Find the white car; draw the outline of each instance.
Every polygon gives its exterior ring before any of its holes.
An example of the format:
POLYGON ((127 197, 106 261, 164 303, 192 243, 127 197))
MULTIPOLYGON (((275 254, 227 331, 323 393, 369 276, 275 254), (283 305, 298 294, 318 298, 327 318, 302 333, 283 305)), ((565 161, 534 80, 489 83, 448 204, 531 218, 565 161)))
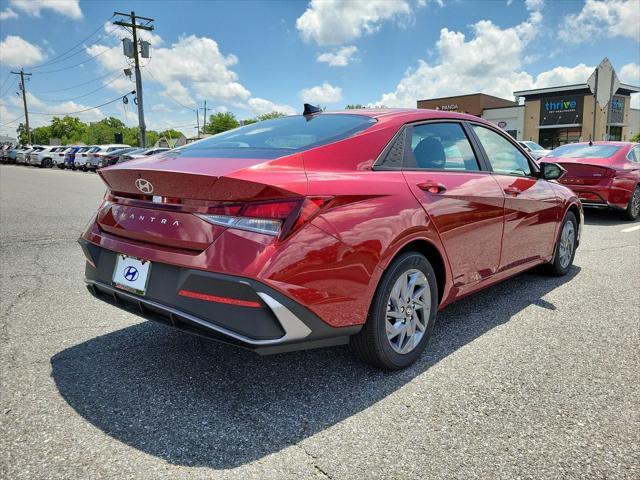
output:
POLYGON ((85 146, 80 148, 75 152, 74 163, 71 168, 74 170, 78 169, 82 169, 83 171, 87 171, 87 162, 89 158, 89 153, 95 150, 99 150, 99 146, 85 146))
POLYGON ((94 170, 94 171, 103 166, 102 161, 105 155, 113 151, 118 150, 125 148, 129 148, 129 145, 119 144, 110 144, 108 145, 101 145, 88 151, 87 156, 86 168, 89 170, 94 170))
POLYGON ((51 168, 54 164, 53 158, 55 153, 66 148, 61 146, 43 146, 41 147, 37 147, 32 150, 30 154, 30 159, 29 163, 32 165, 41 167, 46 168, 51 168))
POLYGON ((16 163, 19 164, 27 164, 29 160, 29 156, 34 147, 35 146, 27 145, 17 151, 16 158, 16 163))
POLYGON ((531 141, 519 141, 520 145, 524 147, 536 161, 548 155, 552 150, 545 149, 541 146, 535 142, 531 141))
POLYGON ((54 166, 61 168, 61 165, 64 165, 65 155, 72 147, 68 146, 62 146, 54 152, 52 150, 51 158, 54 166))
POLYGON ((165 147, 152 147, 154 148, 142 149, 139 151, 129 153, 129 154, 125 155, 126 160, 129 160, 143 157, 152 155, 170 150, 169 148, 165 147))

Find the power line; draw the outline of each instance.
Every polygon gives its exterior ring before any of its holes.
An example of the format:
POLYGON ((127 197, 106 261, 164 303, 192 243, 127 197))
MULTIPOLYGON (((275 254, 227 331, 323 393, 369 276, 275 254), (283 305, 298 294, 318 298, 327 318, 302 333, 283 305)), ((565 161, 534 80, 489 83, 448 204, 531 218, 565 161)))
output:
POLYGON ((44 71, 36 72, 38 75, 42 74, 46 74, 59 72, 68 70, 79 66, 89 62, 115 48, 119 46, 114 44, 114 46, 107 48, 99 53, 90 57, 83 61, 76 64, 58 69, 44 71))
MULTIPOLYGON (((197 111, 196 110, 195 108, 192 108, 185 105, 180 102, 172 96, 167 92, 165 90, 164 95, 165 95, 176 104, 184 108, 193 112, 197 111)), ((151 70, 149 70, 145 68, 145 71, 155 80, 159 82, 159 80, 152 74, 151 70)))
POLYGON ((18 80, 17 77, 13 77, 13 81, 8 84, 9 88, 4 90, 3 89, 1 94, 0 92, 0 96, 3 96, 9 93, 16 85, 18 80))
POLYGON ((99 105, 91 107, 76 111, 70 112, 53 113, 49 112, 32 112, 33 114, 55 116, 71 115, 74 114, 81 113, 92 110, 97 109, 123 99, 131 94, 135 94, 137 92, 134 90, 121 96, 119 96, 114 99, 99 105))
POLYGON ((86 97, 107 87, 113 83, 121 78, 119 75, 113 78, 109 81, 98 88, 91 91, 87 93, 70 98, 66 99, 54 99, 40 98, 40 100, 51 102, 66 102, 86 97))
POLYGON ((10 121, 5 123, 1 123, 0 126, 7 126, 19 120, 25 116, 26 115, 22 114, 20 116, 10 121))
POLYGON ((31 92, 35 94, 50 93, 65 91, 69 90, 92 83, 96 81, 104 78, 114 73, 121 71, 120 67, 119 69, 113 70, 106 73, 105 74, 85 82, 68 87, 58 89, 31 92))
POLYGON ((36 69, 54 63, 60 58, 66 55, 75 49, 97 33, 99 31, 112 19, 114 15, 112 15, 95 30, 86 37, 69 49, 61 54, 53 58, 48 61, 31 68, 36 69))

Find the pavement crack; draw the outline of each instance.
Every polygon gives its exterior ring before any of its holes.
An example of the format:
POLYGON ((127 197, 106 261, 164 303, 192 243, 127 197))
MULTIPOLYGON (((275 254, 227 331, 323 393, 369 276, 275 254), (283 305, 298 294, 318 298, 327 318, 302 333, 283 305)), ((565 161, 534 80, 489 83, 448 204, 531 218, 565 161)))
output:
POLYGON ((299 444, 300 445, 297 445, 308 457, 312 459, 312 464, 314 468, 314 470, 325 478, 327 478, 331 480, 333 480, 333 477, 328 473, 317 463, 318 459, 318 457, 317 457, 311 453, 303 446, 299 444))

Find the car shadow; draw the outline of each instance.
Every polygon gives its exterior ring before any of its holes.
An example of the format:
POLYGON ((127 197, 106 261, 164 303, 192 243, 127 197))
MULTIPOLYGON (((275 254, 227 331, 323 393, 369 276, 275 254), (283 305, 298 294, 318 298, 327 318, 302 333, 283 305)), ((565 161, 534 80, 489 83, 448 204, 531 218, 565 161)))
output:
POLYGON ((584 208, 584 221, 585 225, 612 226, 633 226, 640 222, 640 217, 634 221, 625 220, 622 216, 622 212, 614 210, 595 208, 584 208))
POLYGON ((261 357, 251 352, 202 339, 152 322, 145 322, 95 338, 60 352, 51 358, 52 376, 61 394, 72 408, 94 426, 121 442, 174 464, 226 469, 246 464, 290 446, 370 407, 460 348, 501 324, 531 304, 553 310, 557 308, 542 297, 577 275, 581 268, 574 266, 567 276, 560 278, 543 276, 535 272, 526 273, 455 303, 441 311, 427 350, 413 367, 397 372, 379 371, 357 362, 346 346, 261 357))

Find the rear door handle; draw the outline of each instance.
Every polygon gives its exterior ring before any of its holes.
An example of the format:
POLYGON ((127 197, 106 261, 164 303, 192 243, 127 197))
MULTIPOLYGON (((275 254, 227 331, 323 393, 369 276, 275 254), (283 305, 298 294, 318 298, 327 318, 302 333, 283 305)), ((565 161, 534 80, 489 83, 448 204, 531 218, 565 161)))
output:
POLYGON ((422 183, 417 184, 417 187, 424 191, 435 194, 439 194, 446 191, 446 186, 441 183, 436 182, 432 181, 427 181, 422 183))
POLYGON ((522 193, 523 192, 519 189, 515 187, 506 187, 504 190, 505 193, 512 196, 516 196, 522 193))

